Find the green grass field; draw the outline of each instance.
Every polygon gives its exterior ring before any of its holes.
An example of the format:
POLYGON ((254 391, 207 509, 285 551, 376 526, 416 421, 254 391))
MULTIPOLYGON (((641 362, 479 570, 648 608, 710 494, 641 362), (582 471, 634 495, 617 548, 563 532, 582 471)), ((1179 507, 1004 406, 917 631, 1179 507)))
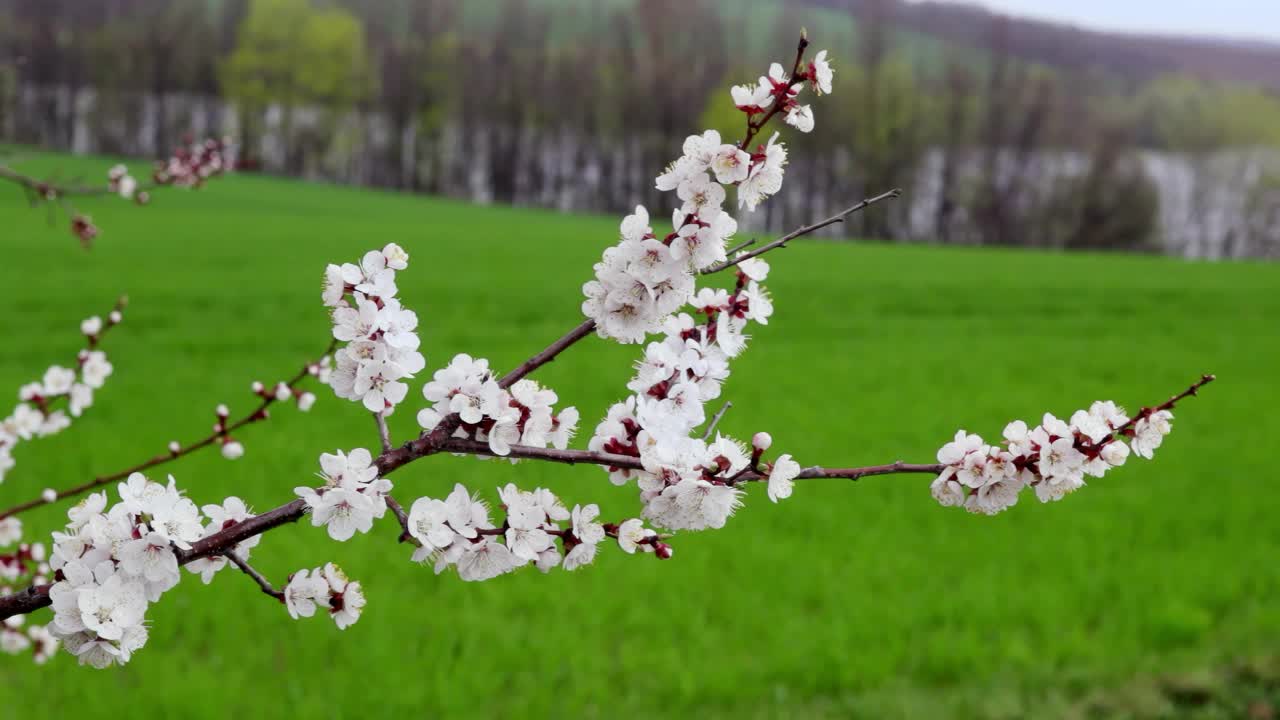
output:
MULTIPOLYGON (((366 717, 1058 717, 1101 695, 1131 714, 1178 709, 1152 678, 1209 676, 1242 661, 1262 662, 1280 651, 1280 499, 1274 467, 1280 424, 1280 266, 1253 264, 1198 264, 1158 258, 805 242, 772 255, 776 315, 735 365, 725 396, 735 404, 721 426, 740 438, 765 428, 804 465, 926 461, 960 427, 995 438, 1006 422, 1112 398, 1132 408, 1160 401, 1208 371, 1220 379, 1176 413, 1175 429, 1153 462, 1137 460, 1056 505, 1041 505, 1028 493, 1014 510, 990 519, 936 506, 922 476, 802 482, 791 500, 773 506, 759 486, 724 530, 679 535, 671 563, 609 550, 587 571, 543 576, 531 570, 478 585, 411 564, 390 516, 370 534, 339 545, 308 523, 271 532, 253 554, 257 567, 279 582, 292 570, 336 560, 365 585, 369 603, 359 624, 341 633, 326 618, 294 621, 244 577, 225 571, 208 587, 191 575, 150 609, 151 641, 125 669, 94 671, 61 654, 47 668, 0 655, 0 716, 11 717, 366 717)), ((419 315, 429 370, 463 350, 510 368, 579 321, 580 285, 617 231, 614 218, 577 217, 241 176, 218 181, 201 192, 161 192, 147 209, 108 199, 81 204, 104 230, 91 253, 10 188, 0 188, 0 282, 12 295, 1 323, 0 386, 15 389, 79 347, 78 322, 129 293, 127 320, 106 342, 117 371, 72 431, 20 447, 0 505, 116 469, 208 431, 216 403, 247 409, 250 380, 282 380, 327 343, 328 322, 318 296, 322 268, 395 240, 412 253, 400 295, 419 315)), ((248 454, 232 463, 209 451, 168 468, 199 504, 237 494, 262 511, 290 499, 294 486, 312 481, 320 452, 377 444, 364 409, 322 392, 309 416, 287 407, 242 435, 248 454)), ((509 481, 551 487, 570 503, 598 502, 611 519, 638 512, 634 489, 616 489, 597 468, 489 463, 435 456, 393 475, 401 499, 443 494, 457 481, 486 492, 509 481)), ((587 436, 609 403, 621 397, 638 349, 590 339, 536 375, 582 411, 587 436)), ((110 161, 38 155, 18 167, 99 178, 110 161)), ((1280 695, 1274 683, 1261 683, 1196 711, 1230 713, 1243 702, 1280 695)), ((63 508, 29 513, 29 535, 45 535, 65 522, 63 508)), ((391 419, 398 440, 415 431, 416 400, 391 419)))

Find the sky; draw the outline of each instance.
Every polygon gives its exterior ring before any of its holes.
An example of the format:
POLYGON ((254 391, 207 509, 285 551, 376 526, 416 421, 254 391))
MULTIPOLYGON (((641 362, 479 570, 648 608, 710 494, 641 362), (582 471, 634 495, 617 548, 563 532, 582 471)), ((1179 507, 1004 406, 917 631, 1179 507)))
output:
POLYGON ((1094 29, 1166 34, 1199 35, 1280 41, 1280 0, 959 0, 1009 14, 1060 21, 1094 29))

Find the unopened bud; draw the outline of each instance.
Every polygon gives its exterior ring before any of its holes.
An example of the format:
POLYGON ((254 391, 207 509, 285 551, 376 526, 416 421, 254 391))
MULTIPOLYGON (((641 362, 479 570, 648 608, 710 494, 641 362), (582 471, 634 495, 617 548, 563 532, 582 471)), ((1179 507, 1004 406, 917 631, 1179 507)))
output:
POLYGON ((755 434, 752 439, 752 444, 754 448, 760 451, 768 450, 771 447, 773 440, 770 434, 762 431, 755 434))

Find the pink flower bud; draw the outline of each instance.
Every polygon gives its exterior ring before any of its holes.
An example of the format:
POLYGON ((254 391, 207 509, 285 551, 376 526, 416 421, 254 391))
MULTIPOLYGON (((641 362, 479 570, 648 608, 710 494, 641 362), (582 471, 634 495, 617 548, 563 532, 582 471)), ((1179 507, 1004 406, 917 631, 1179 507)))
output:
POLYGON ((255 394, 261 395, 264 390, 264 385, 259 381, 254 381, 251 385, 251 391, 255 394))
POLYGON ((307 392, 299 395, 297 402, 299 410, 306 412, 310 410, 316 401, 316 397, 313 393, 307 392))
POLYGON ((51 488, 47 488, 42 491, 41 496, 42 500, 47 503, 52 503, 56 501, 58 496, 57 492, 51 488))
POLYGON ((215 411, 218 417, 226 419, 229 415, 229 411, 228 407, 224 404, 220 404, 216 407, 215 411))
POLYGON ((292 397, 292 389, 286 384, 280 381, 275 388, 274 393, 275 399, 280 402, 286 401, 292 397))
POLYGON ((762 431, 755 434, 752 439, 752 444, 754 448, 760 451, 768 450, 771 447, 773 440, 770 434, 762 431))
POLYGON ((223 444, 221 450, 223 457, 229 460, 236 460, 243 456, 244 452, 243 445, 237 441, 232 440, 228 438, 223 444))
POLYGON ((71 228, 73 233, 81 242, 87 248, 99 234, 98 228, 94 226, 88 217, 78 215, 73 218, 71 228))
POLYGON ((656 556, 660 559, 670 559, 674 553, 674 549, 668 544, 658 541, 654 545, 656 556))
POLYGON ((175 440, 176 441, 170 441, 167 446, 170 453, 175 455, 179 453, 181 449, 181 446, 179 442, 175 440))

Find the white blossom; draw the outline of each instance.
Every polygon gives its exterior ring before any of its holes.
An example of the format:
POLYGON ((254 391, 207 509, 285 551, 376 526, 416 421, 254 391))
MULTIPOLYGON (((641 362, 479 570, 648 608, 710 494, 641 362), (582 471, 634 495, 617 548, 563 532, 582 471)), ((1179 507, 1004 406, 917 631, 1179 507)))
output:
POLYGON ((796 105, 789 110, 785 118, 786 123, 802 132, 807 133, 813 130, 815 123, 814 117, 811 106, 807 105, 796 105))
POLYGON ((244 447, 240 442, 227 438, 221 445, 221 453, 223 457, 229 460, 235 460, 244 456, 244 447))
POLYGON ((1133 436, 1131 442, 1133 452, 1144 459, 1152 459, 1155 450, 1159 448, 1165 436, 1171 432, 1172 413, 1166 410, 1160 410, 1138 420, 1133 427, 1133 436))
POLYGON ((295 487, 295 493, 305 501, 310 511, 313 526, 318 527, 324 526, 332 539, 342 542, 351 539, 357 532, 366 533, 371 529, 376 509, 375 501, 367 495, 357 490, 339 486, 318 491, 309 487, 295 487))
POLYGON ((293 574, 283 591, 286 608, 292 618, 307 617, 314 615, 318 600, 327 602, 329 595, 329 583, 318 570, 314 575, 310 570, 303 569, 293 574))
POLYGON ((814 91, 819 95, 828 94, 832 93, 833 70, 827 58, 827 50, 822 50, 816 54, 815 58, 811 63, 812 83, 814 91))
POLYGON ((22 536, 22 523, 20 519, 16 517, 0 518, 0 547, 4 547, 17 542, 22 536))
POLYGON ((333 563, 327 563, 323 569, 323 577, 328 589, 328 603, 330 615, 339 629, 345 629, 358 620, 366 603, 360 582, 349 580, 340 567, 333 563))
POLYGON ((776 502, 781 499, 789 498, 792 493, 795 479, 799 474, 801 469, 799 464, 793 460, 791 455, 783 454, 773 465, 768 476, 768 495, 771 501, 776 502))
POLYGON ((465 581, 485 581, 509 572, 517 566, 517 559, 506 546, 488 537, 483 537, 477 542, 467 544, 456 564, 460 578, 465 581))

